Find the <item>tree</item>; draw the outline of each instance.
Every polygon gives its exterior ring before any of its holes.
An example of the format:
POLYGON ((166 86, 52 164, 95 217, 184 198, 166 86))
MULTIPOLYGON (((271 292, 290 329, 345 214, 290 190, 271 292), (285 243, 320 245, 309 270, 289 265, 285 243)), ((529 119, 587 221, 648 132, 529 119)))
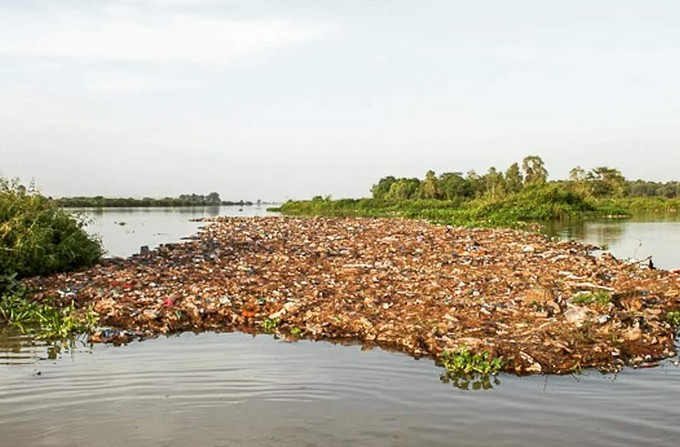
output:
POLYGON ((487 173, 483 177, 483 181, 484 185, 485 195, 493 199, 505 195, 505 181, 502 173, 498 172, 495 167, 490 167, 487 173))
POLYGON ((420 185, 420 180, 416 178, 401 178, 392 184, 388 193, 385 197, 386 200, 404 200, 415 199, 420 185))
POLYGON ((423 199, 435 199, 440 197, 439 192, 438 181, 434 171, 428 170, 426 174, 425 179, 420 183, 417 194, 418 198, 423 199))
POLYGON ((585 170, 578 165, 570 170, 569 175, 569 181, 568 185, 572 191, 582 195, 590 195, 591 191, 587 183, 586 179, 587 175, 585 170))
POLYGON ((530 185, 542 184, 546 183, 548 176, 548 172, 545 167, 542 159, 536 155, 524 157, 522 164, 522 168, 524 172, 525 179, 524 177, 525 184, 530 185))
POLYGON ((569 177, 570 181, 575 182, 581 182, 585 180, 586 178, 586 173, 584 169, 579 166, 575 166, 577 167, 572 168, 569 173, 569 177))
POLYGON ((220 205, 222 201, 221 200, 220 195, 216 192, 212 192, 207 195, 206 200, 206 204, 209 205, 220 205))
POLYGON ((485 191, 484 187, 484 183, 481 177, 477 174, 475 170, 471 170, 467 172, 466 180, 470 186, 471 192, 471 197, 482 197, 485 191))
POLYGON ((505 186, 507 191, 511 193, 519 192, 522 188, 524 180, 519 167, 518 163, 514 163, 506 170, 505 177, 505 186))
POLYGON ((448 172, 440 175, 439 180, 439 185, 442 197, 448 200, 459 198, 468 198, 473 196, 470 184, 463 176, 461 172, 448 172))
POLYGON ((378 183, 371 188, 372 198, 380 200, 385 198, 389 192, 391 187, 397 180, 394 176, 389 176, 380 179, 378 183))
POLYGON ((617 169, 604 166, 595 168, 588 172, 586 178, 590 184, 593 195, 597 197, 623 197, 625 190, 625 179, 618 169, 617 169))

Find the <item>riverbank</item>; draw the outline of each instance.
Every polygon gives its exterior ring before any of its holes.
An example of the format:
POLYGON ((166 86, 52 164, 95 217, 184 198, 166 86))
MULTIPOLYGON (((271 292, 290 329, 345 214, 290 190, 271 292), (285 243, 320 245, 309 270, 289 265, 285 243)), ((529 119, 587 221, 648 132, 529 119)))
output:
POLYGON ((109 261, 89 270, 27 281, 36 291, 35 300, 58 295, 64 304, 74 301, 78 307, 89 307, 99 314, 100 324, 126 331, 99 331, 92 341, 120 341, 182 331, 242 331, 275 333, 290 338, 351 339, 441 360, 451 353, 470 352, 502 360, 502 370, 518 373, 567 373, 588 367, 616 371, 624 365, 647 366, 673 354, 674 318, 669 322, 669 313, 680 309, 680 274, 619 261, 606 254, 594 255, 594 247, 572 242, 555 242, 533 233, 512 230, 470 229, 436 226, 421 221, 386 219, 267 218, 217 218, 192 242, 165 245, 156 250, 124 260, 109 261))
POLYGON ((631 217, 632 212, 617 202, 590 199, 554 185, 528 188, 519 193, 497 198, 438 200, 411 199, 407 200, 381 200, 372 198, 335 200, 319 197, 309 200, 288 201, 277 207, 269 210, 292 216, 365 217, 395 217, 413 219, 424 219, 435 223, 460 226, 487 227, 523 228, 530 222, 543 221, 588 220, 606 218, 622 219, 631 217))
POLYGON ((652 213, 658 216, 677 217, 680 206, 680 200, 659 197, 645 198, 603 198, 587 197, 557 185, 527 188, 518 193, 495 198, 490 198, 439 200, 432 199, 384 200, 372 198, 350 199, 336 199, 317 197, 311 200, 290 200, 271 210, 290 216, 363 217, 394 217, 414 219, 422 219, 441 224, 476 227, 524 228, 531 222, 550 222, 608 220, 619 220, 652 213))

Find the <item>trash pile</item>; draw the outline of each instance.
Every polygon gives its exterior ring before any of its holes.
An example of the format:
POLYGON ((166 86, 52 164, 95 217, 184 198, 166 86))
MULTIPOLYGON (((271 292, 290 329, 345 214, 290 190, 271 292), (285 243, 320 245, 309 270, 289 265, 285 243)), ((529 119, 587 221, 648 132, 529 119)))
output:
POLYGON ((90 270, 28 280, 38 300, 51 296, 82 306, 92 305, 105 329, 91 336, 91 341, 116 342, 182 331, 239 331, 275 333, 292 340, 297 338, 353 340, 439 360, 445 353, 465 349, 504 358, 504 370, 516 373, 570 373, 589 366, 612 372, 626 365, 647 366, 674 354, 675 328, 667 321, 667 312, 680 310, 680 273, 653 269, 615 259, 606 252, 598 254, 597 247, 570 241, 552 241, 536 233, 504 229, 474 229, 437 226, 422 221, 389 219, 263 217, 237 218, 214 218, 193 241, 167 245, 124 260, 108 260, 90 270))

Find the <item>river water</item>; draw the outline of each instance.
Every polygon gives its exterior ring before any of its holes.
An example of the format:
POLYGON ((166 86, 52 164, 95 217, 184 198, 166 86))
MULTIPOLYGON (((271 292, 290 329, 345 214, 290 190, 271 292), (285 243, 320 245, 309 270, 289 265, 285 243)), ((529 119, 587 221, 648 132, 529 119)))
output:
MULTIPOLYGON (((614 376, 588 371, 576 376, 499 376, 500 383, 489 390, 464 390, 438 380, 442 370, 426 359, 415 360, 405 355, 381 350, 364 351, 360 346, 304 341, 289 343, 264 335, 254 337, 244 334, 185 334, 132 343, 122 347, 102 345, 88 346, 78 340, 70 347, 49 345, 14 334, 0 335, 0 446, 297 446, 579 446, 675 446, 680 438, 680 368, 674 358, 653 369, 634 370, 629 368, 614 376)), ((140 245, 153 246, 193 234, 201 224, 188 219, 205 215, 265 215, 263 208, 225 208, 217 209, 169 210, 109 210, 97 213, 89 230, 99 232, 111 256, 127 256, 137 251, 140 245)), ((680 221, 636 221, 591 223, 554 228, 552 232, 599 244, 607 243, 614 256, 642 258, 651 255, 657 267, 680 268, 680 221)))

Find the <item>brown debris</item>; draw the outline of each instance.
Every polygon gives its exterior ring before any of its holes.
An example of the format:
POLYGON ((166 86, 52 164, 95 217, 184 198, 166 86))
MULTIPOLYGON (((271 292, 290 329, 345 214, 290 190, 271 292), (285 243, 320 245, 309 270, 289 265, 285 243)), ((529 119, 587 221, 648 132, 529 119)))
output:
MULTIPOLYGON (((121 261, 108 261, 87 271, 29 280, 37 300, 49 295, 83 304, 92 303, 103 325, 127 330, 124 334, 149 336, 181 331, 217 331, 276 332, 293 339, 299 336, 316 339, 352 339, 435 359, 445 351, 467 347, 474 352, 488 351, 507 360, 505 370, 520 373, 566 373, 588 367, 617 371, 625 364, 644 367, 674 354, 674 329, 664 320, 666 312, 680 308, 680 273, 644 268, 617 260, 607 253, 595 257, 590 252, 594 247, 574 242, 554 242, 534 233, 502 229, 469 229, 440 226, 412 220, 266 217, 262 218, 217 218, 194 241, 161 246, 156 250, 121 261), (611 303, 576 304, 572 300, 576 293, 605 292, 611 294, 611 303)), ((125 341, 120 332, 99 332, 92 341, 125 341)))

